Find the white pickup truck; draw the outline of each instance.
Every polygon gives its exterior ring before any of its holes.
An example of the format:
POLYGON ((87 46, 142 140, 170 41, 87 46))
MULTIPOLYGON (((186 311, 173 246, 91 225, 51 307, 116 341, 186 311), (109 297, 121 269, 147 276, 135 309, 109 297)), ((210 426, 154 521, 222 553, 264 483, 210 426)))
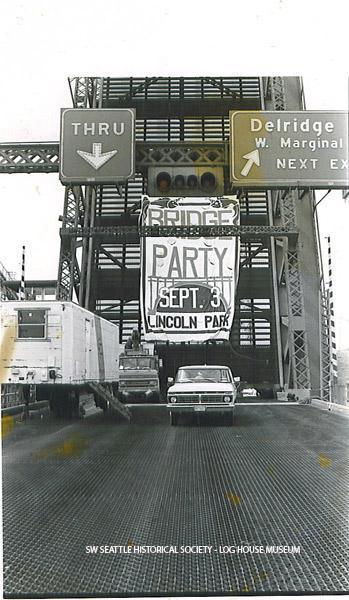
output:
MULTIPOLYGON (((174 383, 167 391, 167 405, 170 415, 171 425, 177 425, 179 415, 183 413, 222 413, 226 414, 230 424, 233 424, 234 412, 234 407, 237 394, 237 389, 231 371, 227 366, 205 365, 196 365, 192 366, 184 366, 179 368, 174 383)), ((174 380, 168 380, 172 383, 174 380)))

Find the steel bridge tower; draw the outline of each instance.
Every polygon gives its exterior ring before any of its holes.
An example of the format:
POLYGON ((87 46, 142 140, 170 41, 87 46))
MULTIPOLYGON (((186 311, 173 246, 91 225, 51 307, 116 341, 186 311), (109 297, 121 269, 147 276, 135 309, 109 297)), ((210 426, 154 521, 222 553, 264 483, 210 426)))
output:
MULTIPOLYGON (((233 190, 229 178, 229 110, 304 110, 302 83, 299 78, 217 77, 172 77, 116 78, 80 77, 69 80, 74 108, 136 108, 136 176, 124 185, 66 186, 65 193, 58 275, 57 299, 76 299, 81 305, 118 324, 120 328, 120 341, 125 341, 134 327, 140 327, 139 294, 140 237, 128 234, 128 228, 138 224, 141 193, 147 193, 152 170, 156 167, 222 167, 224 175, 224 193, 238 193, 241 206, 241 257, 234 323, 229 344, 221 342, 194 344, 158 345, 158 353, 163 358, 167 375, 186 362, 226 362, 244 381, 297 390, 300 396, 309 390, 326 398, 329 389, 328 319, 320 258, 314 194, 312 190, 281 189, 272 191, 233 190), (110 234, 114 227, 118 234, 110 234)), ((3 145, 0 149, 0 172, 58 171, 58 146, 44 143, 33 145, 3 145)))

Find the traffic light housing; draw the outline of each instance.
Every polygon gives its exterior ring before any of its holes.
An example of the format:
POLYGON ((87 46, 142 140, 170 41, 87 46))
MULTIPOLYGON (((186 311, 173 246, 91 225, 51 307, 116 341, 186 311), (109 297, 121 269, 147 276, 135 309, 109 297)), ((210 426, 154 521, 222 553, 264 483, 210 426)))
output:
POLYGON ((224 176, 222 167, 150 167, 148 171, 148 184, 147 191, 148 195, 157 197, 162 196, 170 197, 185 196, 193 197, 208 196, 219 196, 224 194, 224 176))

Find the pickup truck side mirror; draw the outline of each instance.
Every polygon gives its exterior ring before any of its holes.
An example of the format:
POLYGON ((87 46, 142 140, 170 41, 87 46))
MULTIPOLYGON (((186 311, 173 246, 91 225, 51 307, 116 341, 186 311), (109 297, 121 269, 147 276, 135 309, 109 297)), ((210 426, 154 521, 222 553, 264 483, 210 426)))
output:
POLYGON ((240 383, 240 377, 234 377, 233 379, 235 383, 240 383))
POLYGON ((167 380, 167 385, 170 386, 174 383, 174 378, 172 377, 168 377, 167 380))

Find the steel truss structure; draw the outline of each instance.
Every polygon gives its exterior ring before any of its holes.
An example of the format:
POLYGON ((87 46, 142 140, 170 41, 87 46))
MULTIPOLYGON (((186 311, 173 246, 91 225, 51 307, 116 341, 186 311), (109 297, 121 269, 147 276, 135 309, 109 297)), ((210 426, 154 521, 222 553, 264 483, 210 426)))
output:
MULTIPOLYGON (((251 191, 233 190, 229 178, 229 109, 250 109, 298 110, 304 107, 300 78, 214 77, 107 78, 79 77, 68 80, 74 108, 136 108, 136 177, 123 185, 72 186, 65 189, 58 277, 57 298, 78 300, 81 305, 119 324, 121 342, 125 340, 135 326, 140 327, 139 294, 140 235, 160 235, 161 232, 142 230, 138 226, 141 194, 147 193, 148 168, 155 167, 203 166, 223 168, 225 193, 239 193, 241 208, 241 226, 228 234, 239 235, 241 240, 240 279, 237 292, 235 319, 229 345, 217 342, 203 345, 182 344, 172 348, 160 343, 157 350, 166 362, 168 375, 192 356, 207 361, 214 352, 215 360, 229 360, 240 377, 251 382, 273 382, 291 389, 325 393, 328 388, 326 349, 328 319, 323 309, 324 301, 320 288, 321 277, 314 217, 314 199, 312 190, 251 191)), ((58 172, 59 145, 54 143, 0 145, 0 172, 58 172)), ((167 235, 203 235, 203 228, 176 229, 167 235)))
POLYGON ((59 168, 59 143, 54 143, 44 142, 42 143, 22 143, 0 144, 0 173, 43 173, 58 172, 59 168))
MULTIPOLYGON (((58 296, 63 298, 76 297, 82 305, 119 324, 121 342, 125 340, 136 325, 140 327, 139 304, 139 267, 140 259, 139 236, 149 234, 166 235, 218 235, 212 228, 191 228, 181 231, 143 231, 137 226, 140 207, 140 195, 147 192, 148 167, 174 167, 188 166, 223 167, 225 178, 225 193, 232 193, 229 177, 229 110, 235 108, 261 108, 260 80, 256 78, 167 78, 109 79, 97 80, 76 78, 70 81, 74 107, 136 107, 136 177, 123 186, 102 186, 91 188, 68 188, 65 193, 65 204, 61 237, 61 251, 58 296)), ((186 344, 171 349, 171 360, 166 345, 159 345, 158 350, 170 372, 191 352, 207 355, 211 352, 230 356, 236 370, 246 379, 273 381, 276 377, 272 293, 269 253, 271 236, 298 236, 295 228, 270 226, 267 215, 267 198, 264 192, 239 193, 243 214, 242 227, 225 233, 240 235, 242 244, 241 273, 236 323, 232 331, 231 345, 220 343, 197 346, 186 344)))
POLYGON ((7 300, 17 300, 17 295, 14 290, 10 286, 10 282, 13 281, 13 277, 11 273, 10 274, 0 261, 0 301, 7 300))
POLYGON ((221 226, 201 225, 179 226, 129 226, 104 227, 81 227, 67 228, 61 232, 61 237, 89 237, 92 235, 111 238, 109 240, 128 242, 126 241, 134 240, 139 243, 139 238, 148 236, 155 237, 220 237, 224 236, 231 237, 237 236, 241 238, 250 240, 253 237, 259 240, 261 237, 297 237, 298 233, 297 229, 283 226, 265 226, 261 225, 251 226, 221 226))
MULTIPOLYGON (((279 333, 281 341, 284 384, 290 388, 301 389, 308 389, 324 398, 328 399, 329 386, 328 343, 328 317, 324 312, 323 280, 320 244, 316 215, 315 198, 312 189, 275 191, 270 193, 272 222, 299 229, 298 238, 288 239, 279 239, 274 246, 275 268, 281 327, 279 333)), ((265 107, 275 110, 304 110, 304 100, 302 82, 297 78, 270 77, 266 82, 265 107)))

